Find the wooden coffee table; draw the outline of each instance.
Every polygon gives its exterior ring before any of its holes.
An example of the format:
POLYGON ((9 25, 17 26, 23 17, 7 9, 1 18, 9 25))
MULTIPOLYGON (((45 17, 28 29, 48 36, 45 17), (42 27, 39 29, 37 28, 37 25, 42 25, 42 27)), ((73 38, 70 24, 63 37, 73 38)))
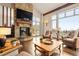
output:
POLYGON ((53 40, 53 44, 49 45, 42 43, 39 41, 34 42, 35 50, 35 56, 36 54, 36 50, 40 51, 40 52, 45 54, 49 56, 52 55, 53 52, 58 48, 60 52, 60 55, 62 55, 62 41, 59 41, 53 40))

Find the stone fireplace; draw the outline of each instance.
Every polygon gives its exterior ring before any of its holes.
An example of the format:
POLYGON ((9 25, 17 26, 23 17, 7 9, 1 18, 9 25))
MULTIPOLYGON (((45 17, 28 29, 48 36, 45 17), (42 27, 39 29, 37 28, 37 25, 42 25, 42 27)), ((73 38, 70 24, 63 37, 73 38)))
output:
POLYGON ((31 26, 28 24, 26 23, 22 24, 24 23, 19 23, 19 25, 16 24, 15 29, 15 36, 18 38, 26 38, 27 36, 31 36, 31 26))

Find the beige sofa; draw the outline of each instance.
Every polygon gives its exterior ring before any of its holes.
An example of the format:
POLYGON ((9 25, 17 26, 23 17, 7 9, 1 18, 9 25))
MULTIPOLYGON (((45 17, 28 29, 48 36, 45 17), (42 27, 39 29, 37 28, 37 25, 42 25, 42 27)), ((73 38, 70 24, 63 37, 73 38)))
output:
POLYGON ((77 50, 79 47, 79 31, 77 30, 78 31, 74 31, 70 32, 69 36, 65 37, 63 37, 63 42, 66 46, 71 48, 75 50, 77 50))

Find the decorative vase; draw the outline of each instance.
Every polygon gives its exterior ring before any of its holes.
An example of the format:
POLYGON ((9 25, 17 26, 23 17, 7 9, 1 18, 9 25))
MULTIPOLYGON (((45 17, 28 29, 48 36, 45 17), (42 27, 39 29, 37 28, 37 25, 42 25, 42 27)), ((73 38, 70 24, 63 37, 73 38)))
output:
POLYGON ((6 39, 2 38, 0 38, 0 48, 4 47, 5 45, 6 39))

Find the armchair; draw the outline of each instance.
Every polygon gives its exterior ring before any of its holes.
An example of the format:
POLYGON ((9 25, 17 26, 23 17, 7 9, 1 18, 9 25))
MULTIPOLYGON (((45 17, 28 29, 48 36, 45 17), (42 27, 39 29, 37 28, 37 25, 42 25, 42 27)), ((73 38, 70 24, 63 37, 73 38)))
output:
POLYGON ((51 38, 51 32, 50 31, 46 31, 43 36, 43 38, 51 38))
POLYGON ((71 31, 67 37, 63 37, 63 40, 62 40, 64 44, 68 47, 73 48, 71 49, 77 50, 79 47, 79 31, 72 31, 72 33, 71 31))

